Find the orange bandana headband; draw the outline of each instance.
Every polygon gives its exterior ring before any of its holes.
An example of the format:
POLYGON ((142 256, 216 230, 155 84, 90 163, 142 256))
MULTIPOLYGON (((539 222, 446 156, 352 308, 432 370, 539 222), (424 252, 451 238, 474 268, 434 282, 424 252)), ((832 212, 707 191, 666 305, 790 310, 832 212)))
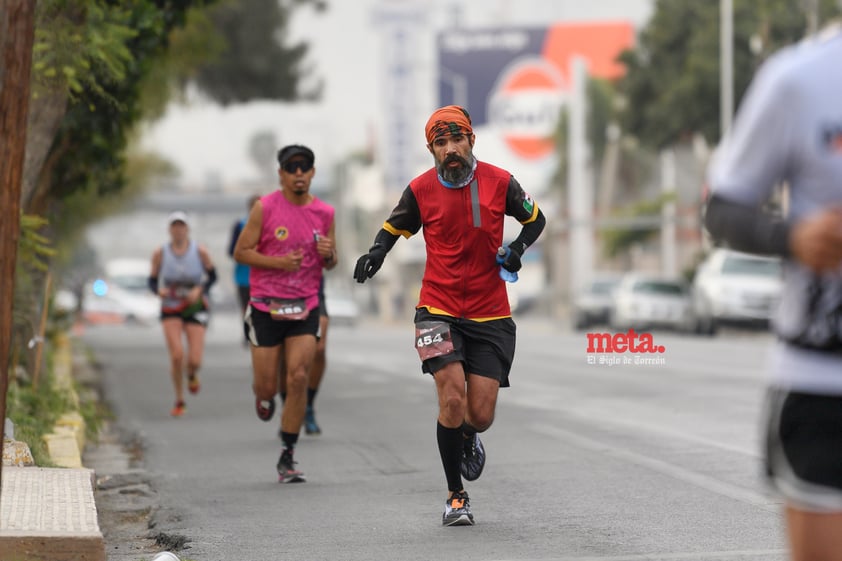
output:
POLYGON ((473 133, 471 126, 471 120, 467 111, 462 107, 455 105, 450 105, 438 109, 429 118, 425 127, 425 131, 427 143, 431 144, 436 138, 447 135, 462 134, 469 135, 473 133))

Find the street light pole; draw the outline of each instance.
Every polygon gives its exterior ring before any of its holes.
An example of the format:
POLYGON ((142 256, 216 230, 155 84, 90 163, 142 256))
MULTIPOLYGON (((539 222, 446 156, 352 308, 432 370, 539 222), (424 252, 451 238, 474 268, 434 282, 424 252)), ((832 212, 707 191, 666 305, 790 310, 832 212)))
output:
POLYGON ((721 125, 720 138, 724 137, 731 127, 733 115, 734 97, 733 70, 733 0, 720 0, 720 108, 720 119, 721 125))

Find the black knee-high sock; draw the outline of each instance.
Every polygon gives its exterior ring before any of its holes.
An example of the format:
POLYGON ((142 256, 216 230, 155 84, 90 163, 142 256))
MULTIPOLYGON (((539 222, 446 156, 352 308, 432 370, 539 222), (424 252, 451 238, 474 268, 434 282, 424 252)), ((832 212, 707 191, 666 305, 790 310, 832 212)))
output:
POLYGON ((463 490, 460 467, 462 454, 463 442, 462 431, 461 427, 455 428, 447 428, 437 422, 437 438, 438 446, 447 482, 449 491, 457 492, 463 490))
POLYGON ((307 393, 307 405, 311 407, 312 407, 317 393, 318 389, 316 389, 308 388, 307 393))
POLYGON ((293 451, 299 437, 298 433, 288 433, 282 431, 281 434, 282 441, 284 445, 285 450, 293 451))

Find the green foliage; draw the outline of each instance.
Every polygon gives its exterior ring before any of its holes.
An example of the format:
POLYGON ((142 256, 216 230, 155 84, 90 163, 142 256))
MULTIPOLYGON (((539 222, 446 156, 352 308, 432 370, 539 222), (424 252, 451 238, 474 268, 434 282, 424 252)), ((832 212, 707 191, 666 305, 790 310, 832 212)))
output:
POLYGON ((28 380, 11 380, 7 397, 7 413, 15 426, 15 439, 27 443, 33 455, 36 465, 44 467, 53 465, 43 439, 43 435, 51 433, 56 422, 62 414, 73 409, 73 400, 70 392, 56 388, 51 377, 48 373, 35 388, 28 380))
POLYGON ((224 40, 224 49, 218 58, 200 67, 196 75, 196 83, 203 91, 216 101, 224 105, 256 99, 271 99, 276 100, 317 99, 321 91, 321 84, 317 84, 308 91, 299 91, 301 78, 310 75, 303 63, 308 50, 307 44, 286 45, 289 24, 292 7, 313 3, 317 10, 324 10, 325 4, 317 0, 299 0, 283 4, 277 0, 226 0, 213 7, 208 14, 224 40))
MULTIPOLYGON (((657 0, 653 17, 641 33, 636 47, 623 53, 619 59, 626 67, 626 74, 619 84, 620 91, 627 100, 622 122, 624 130, 637 137, 645 145, 658 148, 689 138, 695 133, 701 133, 709 143, 716 143, 720 136, 720 2, 687 0, 657 0)), ((735 102, 741 98, 758 66, 769 53, 803 38, 807 24, 803 0, 734 0, 734 84, 735 102), (752 45, 759 46, 759 50, 752 51, 752 45)), ((819 0, 819 18, 823 23, 841 12, 835 0, 819 0)))
POLYGON ((104 1, 66 0, 43 0, 37 4, 37 18, 33 51, 33 88, 37 96, 43 88, 65 90, 73 98, 88 88, 115 104, 119 101, 111 97, 101 83, 124 80, 134 59, 127 45, 139 33, 131 28, 130 11, 117 5, 110 5, 104 1))
POLYGON ((48 220, 39 216, 26 214, 22 214, 20 221, 20 236, 18 250, 18 263, 16 270, 22 268, 44 272, 48 269, 49 260, 57 252, 52 248, 50 239, 41 233, 42 229, 47 226, 48 220))
POLYGON ((156 2, 136 0, 119 7, 110 3, 106 4, 108 17, 87 19, 91 36, 113 34, 111 40, 102 42, 121 54, 99 55, 95 59, 102 64, 90 65, 90 82, 97 86, 84 88, 75 95, 60 129, 53 150, 58 152, 58 160, 52 174, 51 193, 53 199, 61 199, 78 190, 92 190, 100 197, 107 197, 121 190, 125 184, 124 173, 125 156, 124 152, 132 127, 141 119, 140 85, 154 62, 168 45, 168 34, 172 27, 184 21, 185 12, 192 2, 166 2, 160 8, 156 2), (118 33, 119 25, 104 24, 113 18, 134 31, 131 36, 118 33))
MULTIPOLYGON (((660 226, 647 226, 606 229, 602 236, 604 253, 611 257, 615 257, 625 252, 634 245, 642 243, 650 239, 659 231, 660 226)), ((617 213, 616 217, 622 218, 641 219, 649 218, 658 219, 664 204, 674 200, 675 196, 672 192, 663 195, 656 199, 639 202, 617 213)))
MULTIPOLYGON (((55 255, 55 251, 44 231, 49 223, 45 218, 22 213, 20 221, 20 235, 15 268, 15 286, 12 321, 12 339, 13 355, 21 358, 20 362, 27 363, 28 354, 22 351, 33 336, 37 333, 34 310, 39 310, 43 297, 40 283, 48 269, 50 259, 55 255)), ((14 359, 12 364, 17 364, 19 359, 14 359)))
POLYGON ((226 44, 210 17, 208 9, 204 7, 192 7, 187 11, 184 26, 172 29, 169 35, 169 47, 158 55, 155 60, 149 67, 148 72, 141 84, 140 101, 145 119, 154 120, 160 118, 171 100, 183 100, 187 84, 195 79, 199 68, 204 65, 212 65, 221 55, 225 48, 226 44))
MULTIPOLYGON (((27 443, 37 466, 48 467, 53 465, 43 437, 53 432, 57 421, 63 414, 77 410, 74 395, 79 396, 78 411, 85 423, 85 437, 92 442, 97 440, 103 420, 112 416, 109 410, 90 392, 84 392, 75 381, 73 391, 59 388, 54 382, 51 368, 46 368, 46 377, 41 379, 37 387, 33 387, 31 381, 25 378, 15 378, 10 381, 7 397, 7 414, 15 426, 15 439, 27 443)), ((47 350, 47 361, 52 363, 54 355, 47 350)))

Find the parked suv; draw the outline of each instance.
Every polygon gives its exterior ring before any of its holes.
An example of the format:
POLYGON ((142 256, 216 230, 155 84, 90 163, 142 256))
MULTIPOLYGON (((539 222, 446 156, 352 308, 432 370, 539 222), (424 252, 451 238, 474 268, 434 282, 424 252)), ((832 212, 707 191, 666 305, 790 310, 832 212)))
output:
POLYGON ((713 251, 698 269, 692 285, 693 308, 697 330, 703 333, 713 334, 722 323, 767 326, 780 300, 782 288, 782 264, 779 258, 757 256, 720 248, 713 251))

